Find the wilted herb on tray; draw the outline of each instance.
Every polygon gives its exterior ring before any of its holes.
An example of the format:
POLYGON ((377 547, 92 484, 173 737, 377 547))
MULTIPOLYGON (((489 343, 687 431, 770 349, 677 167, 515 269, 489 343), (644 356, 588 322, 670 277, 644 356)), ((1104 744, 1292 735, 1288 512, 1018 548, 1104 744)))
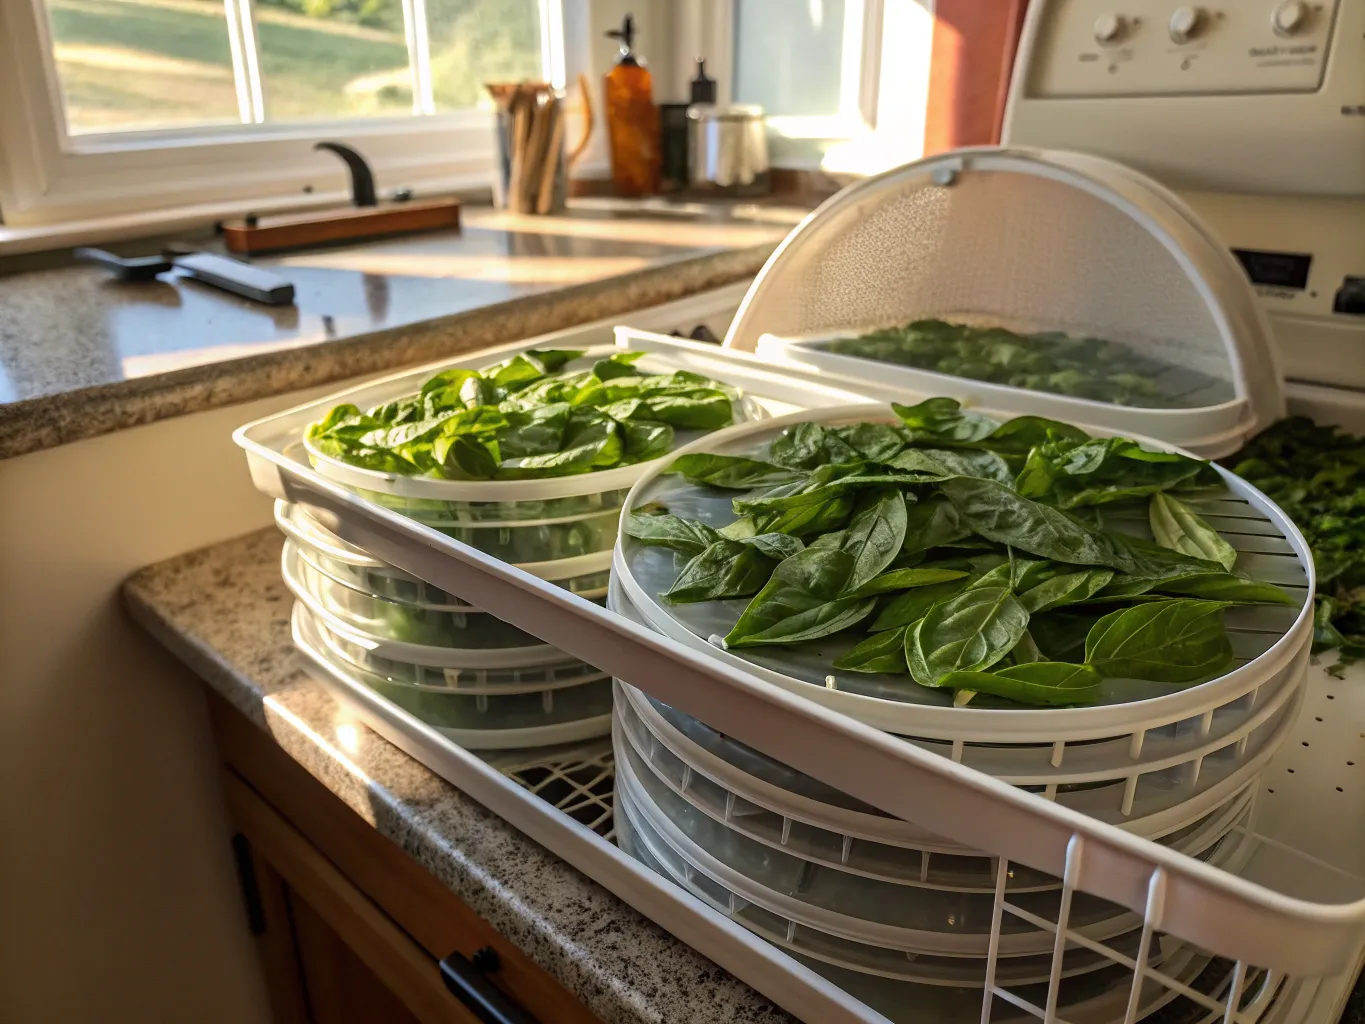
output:
POLYGON ((1303 532, 1312 549, 1317 575, 1315 650, 1340 649, 1340 667, 1365 658, 1365 440, 1329 426, 1318 426, 1305 417, 1293 417, 1274 424, 1227 461, 1228 466, 1275 500, 1303 532))
POLYGON ((1283 589, 1235 574, 1233 548, 1175 493, 1196 492, 1222 482, 1210 464, 1187 456, 1148 451, 1127 438, 1094 439, 1074 426, 1032 416, 998 423, 944 398, 894 408, 901 423, 796 424, 771 443, 763 458, 697 453, 680 456, 667 470, 701 486, 730 491, 736 520, 719 528, 681 518, 654 504, 632 512, 625 533, 645 544, 673 549, 685 563, 666 599, 671 603, 752 598, 723 642, 730 648, 801 644, 843 632, 861 638, 830 666, 838 670, 908 676, 916 684, 1041 706, 1077 704, 1095 700, 1105 677, 1190 685, 1225 672, 1235 661, 1222 613, 1233 604, 1295 604, 1283 589), (1155 542, 1102 528, 1105 513, 1150 521, 1155 542))
POLYGON ((1154 407, 1182 407, 1201 402, 1195 395, 1219 384, 1210 376, 1159 362, 1118 343, 1090 337, 1072 337, 1058 331, 1024 335, 999 327, 980 327, 925 318, 902 326, 875 330, 857 337, 832 340, 823 347, 830 352, 891 363, 997 384, 1129 406, 1154 407))
POLYGON ((365 411, 349 404, 337 406, 307 431, 308 440, 320 454, 366 469, 455 480, 534 479, 578 474, 655 459, 672 448, 675 430, 708 430, 731 424, 737 393, 727 385, 688 371, 646 375, 633 367, 643 353, 618 352, 582 372, 561 372, 564 366, 583 355, 581 351, 530 350, 483 370, 449 369, 426 381, 418 394, 365 411))

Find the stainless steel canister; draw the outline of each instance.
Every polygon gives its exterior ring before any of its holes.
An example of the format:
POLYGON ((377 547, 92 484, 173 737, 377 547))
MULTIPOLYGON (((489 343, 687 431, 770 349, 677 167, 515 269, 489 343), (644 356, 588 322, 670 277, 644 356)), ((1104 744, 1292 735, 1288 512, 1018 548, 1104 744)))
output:
POLYGON ((717 106, 697 104, 688 109, 689 163, 689 183, 691 190, 704 193, 743 196, 763 195, 770 191, 771 183, 765 122, 762 107, 750 105, 717 106))

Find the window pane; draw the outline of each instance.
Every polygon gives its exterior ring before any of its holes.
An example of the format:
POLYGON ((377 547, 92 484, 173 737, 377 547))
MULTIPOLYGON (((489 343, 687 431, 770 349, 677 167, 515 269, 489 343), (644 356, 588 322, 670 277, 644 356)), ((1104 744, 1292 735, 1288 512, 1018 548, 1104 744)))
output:
POLYGON ((74 134, 106 131, 238 122, 239 114, 223 0, 47 0, 57 70, 62 88, 69 131, 74 134))
POLYGON ((494 81, 542 80, 540 11, 538 0, 426 0, 434 104, 437 110, 469 109, 487 101, 483 83, 494 81))
POLYGON ((734 0, 735 21, 734 98, 740 102, 761 104, 770 116, 826 116, 839 114, 845 0, 734 0))
POLYGON ((265 113, 268 120, 316 120, 321 118, 400 115, 413 113, 412 83, 401 0, 255 0, 254 10, 265 113))

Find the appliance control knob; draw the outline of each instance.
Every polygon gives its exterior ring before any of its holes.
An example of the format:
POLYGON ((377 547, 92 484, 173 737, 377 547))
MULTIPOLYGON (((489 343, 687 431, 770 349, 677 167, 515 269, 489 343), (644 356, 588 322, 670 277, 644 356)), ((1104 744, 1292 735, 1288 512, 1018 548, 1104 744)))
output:
POLYGON ((1286 0, 1276 7, 1272 15, 1272 25, 1276 34, 1286 38, 1292 36, 1304 28, 1309 19, 1309 6, 1301 0, 1286 0))
POLYGON ((1178 44, 1185 44, 1199 34, 1204 25, 1206 19, 1204 10, 1197 6, 1187 5, 1179 7, 1172 13, 1169 23, 1169 34, 1172 41, 1178 44))
POLYGON ((1123 15, 1114 13, 1106 13, 1100 15, 1096 20, 1094 26, 1094 37, 1097 43, 1104 45, 1110 45, 1121 41, 1127 33, 1128 27, 1128 21, 1123 15))

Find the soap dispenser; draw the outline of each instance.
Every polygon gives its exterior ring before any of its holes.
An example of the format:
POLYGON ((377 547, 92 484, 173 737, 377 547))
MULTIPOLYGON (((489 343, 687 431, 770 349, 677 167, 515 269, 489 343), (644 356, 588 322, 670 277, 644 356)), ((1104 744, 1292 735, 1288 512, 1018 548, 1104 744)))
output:
POLYGON ((605 115, 609 137, 612 177, 617 196, 651 196, 658 191, 660 175, 660 127, 659 112, 652 98, 652 76, 633 49, 635 30, 633 17, 627 13, 620 28, 606 33, 607 37, 619 40, 621 45, 616 64, 605 77, 605 115))

